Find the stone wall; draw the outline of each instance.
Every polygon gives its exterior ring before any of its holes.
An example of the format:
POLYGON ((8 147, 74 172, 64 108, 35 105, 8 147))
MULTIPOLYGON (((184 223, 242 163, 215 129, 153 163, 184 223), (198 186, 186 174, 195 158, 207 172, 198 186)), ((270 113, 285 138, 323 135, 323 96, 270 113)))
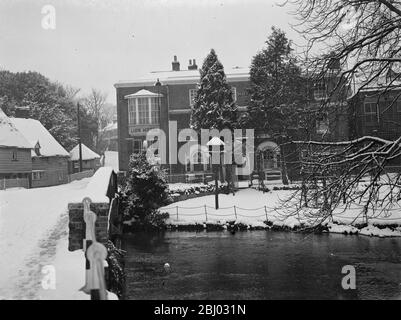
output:
POLYGON ((112 224, 119 223, 115 216, 118 216, 118 205, 113 207, 115 212, 111 215, 110 205, 118 203, 116 198, 117 188, 117 176, 111 167, 101 167, 91 179, 86 189, 83 190, 82 195, 82 201, 68 204, 69 219, 69 252, 83 248, 83 240, 85 237, 86 225, 84 219, 84 206, 82 202, 85 197, 88 197, 91 201, 90 210, 95 213, 97 217, 95 225, 95 232, 96 240, 104 245, 109 240, 109 232, 112 237, 113 233, 116 228, 117 227, 112 224))
MULTIPOLYGON (((83 240, 85 236, 85 231, 86 225, 84 221, 83 216, 84 211, 82 203, 71 203, 68 205, 69 217, 69 243, 68 250, 73 251, 78 250, 83 248, 83 240)), ((91 209, 97 216, 95 227, 96 240, 101 243, 104 244, 108 241, 108 220, 109 210, 110 206, 109 203, 91 203, 91 209)))

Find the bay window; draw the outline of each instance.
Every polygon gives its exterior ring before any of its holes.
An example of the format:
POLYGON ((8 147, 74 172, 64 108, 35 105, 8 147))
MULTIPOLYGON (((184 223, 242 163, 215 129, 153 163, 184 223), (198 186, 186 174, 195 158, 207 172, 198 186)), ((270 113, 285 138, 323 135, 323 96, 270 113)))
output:
POLYGON ((159 124, 160 122, 160 98, 156 97, 128 97, 128 117, 129 125, 136 125, 159 124))

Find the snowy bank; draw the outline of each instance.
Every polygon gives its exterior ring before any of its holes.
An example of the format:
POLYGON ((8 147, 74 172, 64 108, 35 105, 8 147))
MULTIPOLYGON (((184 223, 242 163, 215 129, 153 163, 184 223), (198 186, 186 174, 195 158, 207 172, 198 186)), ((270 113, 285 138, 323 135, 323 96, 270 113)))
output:
MULTIPOLYGON (((233 224, 244 225, 250 228, 270 228, 278 230, 298 230, 305 227, 311 226, 311 220, 302 215, 296 216, 286 216, 280 213, 280 204, 294 191, 288 190, 277 190, 264 193, 250 188, 241 190, 234 195, 219 194, 219 210, 214 209, 214 195, 210 195, 173 203, 173 204, 160 208, 160 211, 169 213, 169 218, 167 224, 172 228, 188 227, 189 229, 207 227, 213 225, 225 228, 233 224)), ((358 234, 363 235, 392 237, 401 236, 401 229, 390 228, 390 226, 397 225, 401 222, 401 214, 398 210, 389 216, 378 216, 369 220, 370 225, 359 230, 356 225, 362 225, 363 221, 363 217, 359 217, 357 208, 353 208, 344 212, 340 211, 334 213, 332 221, 327 221, 324 225, 327 232, 349 234, 358 234)))

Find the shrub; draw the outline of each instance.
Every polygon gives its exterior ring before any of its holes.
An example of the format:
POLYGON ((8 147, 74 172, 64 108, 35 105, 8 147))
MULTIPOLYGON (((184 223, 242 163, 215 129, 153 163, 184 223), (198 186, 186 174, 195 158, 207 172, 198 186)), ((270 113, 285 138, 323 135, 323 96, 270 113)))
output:
POLYGON ((124 292, 126 276, 124 270, 124 259, 125 251, 116 248, 112 242, 108 241, 106 244, 107 252, 108 250, 108 255, 106 260, 108 264, 108 281, 107 285, 109 291, 115 293, 120 300, 122 297, 124 292))
POLYGON ((160 170, 155 166, 149 164, 144 153, 139 154, 133 154, 130 159, 128 172, 125 181, 121 187, 120 196, 121 197, 120 208, 124 214, 125 219, 131 226, 136 227, 152 228, 154 227, 159 228, 164 226, 164 221, 169 217, 164 214, 159 213, 158 208, 169 203, 170 199, 168 191, 168 186, 164 170, 160 170))

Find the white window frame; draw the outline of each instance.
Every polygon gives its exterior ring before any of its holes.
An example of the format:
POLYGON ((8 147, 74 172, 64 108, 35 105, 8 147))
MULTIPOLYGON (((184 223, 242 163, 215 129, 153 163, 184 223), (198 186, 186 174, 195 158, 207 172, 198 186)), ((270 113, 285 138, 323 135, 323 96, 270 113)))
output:
POLYGON ((376 122, 377 112, 377 103, 375 102, 364 102, 363 112, 365 116, 365 122, 368 123, 372 123, 376 122), (371 110, 368 111, 367 108, 368 104, 370 106, 371 110), (370 116, 369 118, 368 120, 368 116, 370 116), (374 115, 374 117, 371 116, 374 115))
POLYGON ((160 106, 159 101, 160 97, 156 98, 150 98, 150 123, 153 124, 160 124, 160 106), (153 111, 152 106, 156 107, 153 111), (156 114, 156 116, 154 119, 153 114, 156 114))
POLYGON ((197 89, 189 89, 189 102, 190 106, 193 106, 194 105, 197 89))
POLYGON ((152 97, 137 97, 133 98, 128 98, 128 121, 129 125, 143 125, 156 124, 160 124, 160 106, 158 102, 159 96, 158 98, 152 97), (140 113, 147 116, 140 119, 139 112, 139 106, 138 99, 145 99, 147 102, 147 109, 140 113), (156 106, 157 112, 157 119, 152 119, 152 106, 156 106), (139 120, 145 120, 142 124, 139 120))
POLYGON ((133 139, 132 142, 132 149, 133 153, 140 153, 144 150, 143 141, 139 139, 133 139), (137 142, 139 146, 139 150, 135 150, 135 143, 137 142))
POLYGON ((32 181, 39 181, 43 179, 44 175, 44 171, 32 171, 32 181))
POLYGON ((135 124, 137 124, 138 115, 137 112, 137 100, 133 98, 129 98, 128 101, 128 117, 129 123, 130 125, 135 124))
POLYGON ((376 114, 376 110, 377 104, 373 102, 365 102, 364 105, 364 114, 376 114), (368 105, 371 106, 373 105, 373 108, 371 109, 374 109, 368 112, 366 108, 368 105))

